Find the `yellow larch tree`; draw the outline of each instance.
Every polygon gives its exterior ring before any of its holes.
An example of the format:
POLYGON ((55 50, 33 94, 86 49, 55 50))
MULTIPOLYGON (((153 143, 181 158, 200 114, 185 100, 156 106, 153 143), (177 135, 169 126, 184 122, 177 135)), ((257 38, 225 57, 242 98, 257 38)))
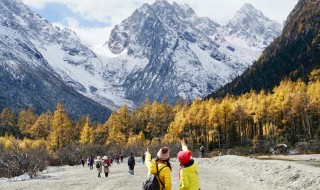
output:
POLYGON ((5 108, 2 110, 1 117, 1 125, 5 127, 13 127, 15 124, 15 116, 14 112, 9 109, 11 108, 5 108))
POLYGON ((86 118, 86 122, 82 130, 81 130, 79 143, 82 145, 91 144, 93 143, 94 139, 94 132, 92 128, 91 126, 90 128, 90 118, 88 115, 86 118))
POLYGON ((37 117, 34 113, 34 111, 32 107, 30 107, 26 110, 24 109, 20 110, 19 115, 18 122, 18 126, 23 134, 25 134, 30 135, 30 131, 33 124, 37 121, 37 117))
POLYGON ((35 123, 32 125, 30 130, 29 131, 30 134, 32 138, 37 139, 45 139, 48 137, 50 129, 51 123, 52 112, 48 111, 47 112, 40 115, 35 123))
POLYGON ((65 147, 66 145, 71 143, 73 139, 72 138, 72 126, 69 117, 65 111, 63 105, 60 103, 58 103, 56 110, 51 120, 51 129, 49 135, 50 144, 49 145, 50 149, 55 150, 65 147))

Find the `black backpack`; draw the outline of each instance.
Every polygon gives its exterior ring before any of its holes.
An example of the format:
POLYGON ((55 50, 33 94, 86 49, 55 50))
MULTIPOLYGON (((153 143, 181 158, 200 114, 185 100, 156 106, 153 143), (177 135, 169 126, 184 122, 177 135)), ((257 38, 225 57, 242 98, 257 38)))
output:
POLYGON ((142 190, 160 190, 160 182, 164 190, 164 185, 160 179, 159 176, 160 171, 161 173, 161 170, 168 166, 164 166, 159 172, 158 170, 158 163, 156 163, 156 167, 157 173, 155 174, 150 174, 146 181, 142 183, 144 184, 143 185, 142 190))
POLYGON ((96 168, 100 168, 100 163, 98 161, 96 164, 96 168))

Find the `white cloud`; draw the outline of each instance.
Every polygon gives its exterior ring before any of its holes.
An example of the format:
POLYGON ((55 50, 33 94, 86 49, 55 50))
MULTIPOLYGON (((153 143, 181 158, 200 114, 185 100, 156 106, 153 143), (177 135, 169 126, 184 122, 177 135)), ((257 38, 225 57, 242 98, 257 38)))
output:
POLYGON ((71 18, 67 17, 69 18, 65 18, 63 23, 68 23, 65 25, 64 26, 61 22, 53 23, 53 25, 63 28, 65 27, 70 29, 76 32, 79 37, 82 41, 84 43, 90 45, 88 46, 93 46, 98 44, 101 45, 107 41, 110 35, 111 29, 112 31, 113 26, 108 27, 87 28, 89 27, 80 26, 79 22, 75 18, 71 18))
MULTIPOLYGON (((40 9, 45 7, 49 3, 61 3, 67 6, 72 11, 81 15, 85 19, 95 21, 111 23, 111 27, 99 28, 88 28, 80 27, 75 20, 68 18, 64 19, 69 19, 67 28, 68 27, 76 31, 80 38, 91 44, 103 44, 108 39, 108 35, 114 25, 119 24, 123 20, 130 16, 135 9, 139 7, 144 3, 153 3, 155 0, 88 0, 84 1, 74 0, 23 0, 23 2, 32 7, 40 9)), ((298 0, 200 0, 174 0, 180 4, 189 4, 196 12, 200 16, 204 16, 208 17, 222 25, 227 23, 241 7, 245 3, 250 3, 263 12, 268 17, 281 23, 284 21, 298 0)), ((169 0, 172 4, 173 0, 169 0)))

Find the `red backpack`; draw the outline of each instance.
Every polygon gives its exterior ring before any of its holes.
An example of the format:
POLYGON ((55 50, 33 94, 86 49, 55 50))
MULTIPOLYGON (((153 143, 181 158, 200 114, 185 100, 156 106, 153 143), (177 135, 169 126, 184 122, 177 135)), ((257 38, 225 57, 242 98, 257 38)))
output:
POLYGON ((104 161, 106 165, 107 163, 107 166, 111 166, 109 159, 108 159, 104 161))

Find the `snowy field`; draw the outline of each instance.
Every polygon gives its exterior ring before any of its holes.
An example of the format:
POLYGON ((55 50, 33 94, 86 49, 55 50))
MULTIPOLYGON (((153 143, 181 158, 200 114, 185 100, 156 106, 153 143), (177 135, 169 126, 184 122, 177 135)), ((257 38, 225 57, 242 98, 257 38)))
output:
MULTIPOLYGON (((298 190, 302 189, 313 190, 320 190, 320 168, 297 163, 292 161, 272 160, 259 160, 252 158, 233 156, 222 156, 209 159, 196 159, 199 164, 199 172, 201 183, 201 190, 244 190, 287 189, 298 190)), ((88 167, 76 166, 51 167, 48 171, 39 175, 39 179, 35 179, 22 181, 9 182, 0 178, 0 189, 19 190, 17 189, 30 190, 42 189, 49 190, 88 190, 101 190, 105 189, 110 190, 141 190, 141 183, 145 180, 147 171, 146 167, 141 163, 137 163, 134 176, 129 175, 125 159, 125 162, 119 165, 113 164, 108 178, 102 177, 98 179, 96 169, 90 171, 88 167)), ((176 162, 172 162, 173 168, 173 172, 172 176, 173 182, 173 190, 178 189, 178 178, 179 164, 176 162)), ((320 155, 313 155, 309 158, 319 161, 320 155)), ((302 156, 304 160, 308 160, 308 156, 302 156)))

